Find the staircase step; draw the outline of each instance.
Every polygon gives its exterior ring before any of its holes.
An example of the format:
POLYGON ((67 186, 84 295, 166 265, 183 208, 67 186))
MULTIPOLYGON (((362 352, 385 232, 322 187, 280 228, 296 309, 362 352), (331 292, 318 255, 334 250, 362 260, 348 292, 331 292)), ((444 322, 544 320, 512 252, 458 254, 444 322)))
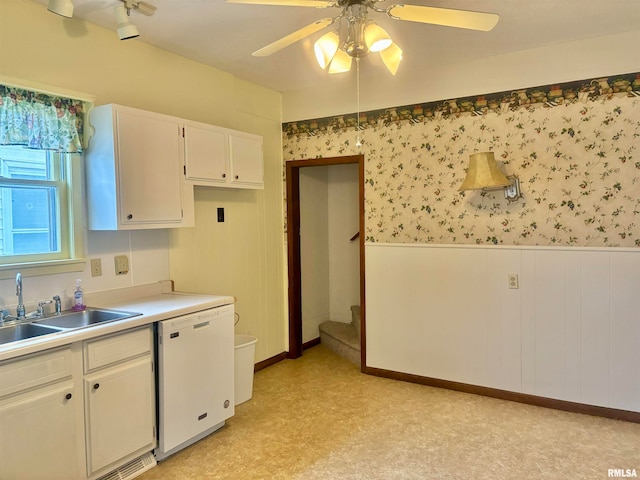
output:
POLYGON ((348 324, 340 322, 328 321, 319 325, 321 343, 340 356, 360 366, 360 338, 355 328, 352 324, 348 324))

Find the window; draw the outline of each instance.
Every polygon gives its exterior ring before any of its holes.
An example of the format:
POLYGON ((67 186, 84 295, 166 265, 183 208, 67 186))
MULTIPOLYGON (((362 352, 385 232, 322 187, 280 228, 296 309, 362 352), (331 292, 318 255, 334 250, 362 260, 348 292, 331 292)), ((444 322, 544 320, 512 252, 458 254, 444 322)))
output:
POLYGON ((66 271, 78 271, 83 269, 80 209, 81 203, 79 178, 82 147, 83 115, 84 105, 81 101, 0 85, 0 278, 8 278, 20 270, 30 274, 60 273, 66 271))
POLYGON ((0 264, 11 264, 32 261, 69 258, 69 224, 68 193, 72 186, 66 165, 69 161, 69 154, 59 154, 51 151, 35 150, 12 146, 0 146, 0 264))

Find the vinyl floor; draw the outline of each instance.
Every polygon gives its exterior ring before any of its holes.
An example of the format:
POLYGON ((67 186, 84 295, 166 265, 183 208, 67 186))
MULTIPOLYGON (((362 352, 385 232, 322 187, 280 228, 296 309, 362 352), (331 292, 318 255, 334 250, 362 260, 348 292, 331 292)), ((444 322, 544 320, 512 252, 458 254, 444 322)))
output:
POLYGON ((138 478, 145 480, 168 479, 324 479, 386 479, 501 480, 505 479, 594 480, 610 478, 621 473, 640 476, 640 424, 631 423, 560 411, 365 375, 354 365, 320 345, 304 352, 300 359, 283 361, 255 373, 253 399, 236 407, 236 413, 222 429, 162 462, 138 478))

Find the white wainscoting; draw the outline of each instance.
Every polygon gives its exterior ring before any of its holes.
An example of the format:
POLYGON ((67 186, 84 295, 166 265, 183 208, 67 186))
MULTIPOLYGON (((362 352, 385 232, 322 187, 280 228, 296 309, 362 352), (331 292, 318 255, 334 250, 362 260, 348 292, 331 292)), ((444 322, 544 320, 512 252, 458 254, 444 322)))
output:
POLYGON ((640 412, 640 250, 538 247, 458 246, 368 243, 365 248, 366 268, 366 362, 369 367, 489 387, 581 403, 640 412), (519 289, 509 289, 508 274, 518 274, 519 289))

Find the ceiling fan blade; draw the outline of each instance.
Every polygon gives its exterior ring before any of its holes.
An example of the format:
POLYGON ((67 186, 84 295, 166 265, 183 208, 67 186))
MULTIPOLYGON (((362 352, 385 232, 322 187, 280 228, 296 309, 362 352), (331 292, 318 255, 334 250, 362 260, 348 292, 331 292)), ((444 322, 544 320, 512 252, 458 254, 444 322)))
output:
POLYGON ((252 53, 253 56, 268 56, 302 39, 328 26, 334 22, 334 18, 326 18, 317 21, 298 30, 252 53))
POLYGON ((324 8, 338 6, 335 2, 323 0, 227 0, 227 3, 246 4, 268 5, 279 6, 288 6, 307 7, 324 8))
POLYGON ((499 15, 495 14, 433 7, 399 4, 395 5, 391 5, 386 11, 388 15, 395 19, 405 20, 431 24, 484 31, 490 31, 498 23, 499 15))

